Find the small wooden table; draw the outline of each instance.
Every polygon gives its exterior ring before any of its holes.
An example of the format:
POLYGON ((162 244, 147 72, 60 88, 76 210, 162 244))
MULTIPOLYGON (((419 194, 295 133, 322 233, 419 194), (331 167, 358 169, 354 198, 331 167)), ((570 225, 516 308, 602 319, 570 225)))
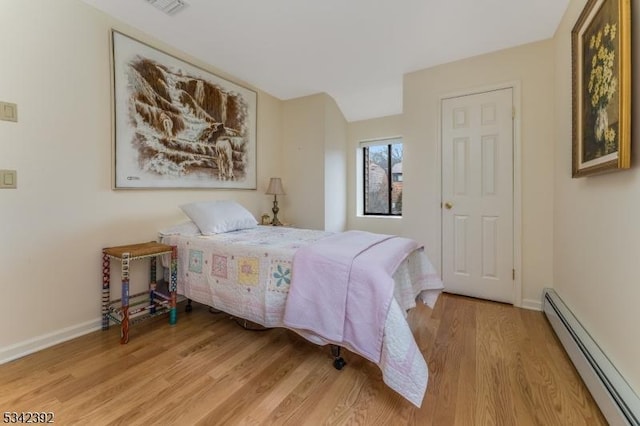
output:
POLYGON ((102 288, 102 329, 107 331, 111 319, 121 325, 121 344, 126 344, 129 339, 129 321, 135 322, 164 313, 169 312, 169 325, 175 325, 177 321, 177 247, 155 242, 136 244, 104 248, 102 252, 103 281, 102 288), (129 296, 129 261, 150 258, 150 270, 149 291, 129 296), (156 257, 165 254, 171 254, 170 279, 168 286, 168 293, 163 293, 157 289, 156 274, 156 257), (120 300, 111 301, 110 290, 110 259, 115 259, 121 261, 122 295, 120 300))

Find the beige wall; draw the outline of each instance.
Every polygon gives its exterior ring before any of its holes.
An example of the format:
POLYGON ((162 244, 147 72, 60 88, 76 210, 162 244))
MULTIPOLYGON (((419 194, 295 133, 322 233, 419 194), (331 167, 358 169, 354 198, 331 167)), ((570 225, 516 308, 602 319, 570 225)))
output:
POLYGON ((196 200, 229 198, 238 200, 256 215, 270 210, 270 198, 264 194, 270 176, 278 174, 282 167, 282 102, 262 92, 258 92, 258 190, 153 190, 112 191, 111 186, 111 131, 109 30, 113 27, 211 71, 216 70, 124 26, 78 0, 3 0, 0 4, 0 28, 7 37, 0 38, 2 73, 0 80, 0 100, 18 103, 18 123, 0 121, 0 169, 16 169, 18 173, 18 190, 0 190, 0 242, 0 286, 5 302, 0 310, 0 360, 12 354, 16 347, 35 338, 33 344, 64 335, 70 336, 97 326, 100 313, 101 269, 100 254, 102 247, 155 239, 159 229, 186 219, 178 208, 179 204, 196 200))
MULTIPOLYGON (((340 210, 347 211, 346 227, 411 236, 426 244, 428 254, 439 269, 440 259, 440 178, 438 110, 441 96, 517 81, 520 89, 519 119, 521 155, 523 301, 533 306, 539 301, 541 289, 552 284, 634 388, 640 391, 640 342, 628 332, 639 319, 636 303, 640 298, 636 264, 640 251, 639 202, 640 180, 638 169, 588 178, 571 179, 571 89, 570 30, 586 0, 572 0, 554 40, 531 44, 408 74, 404 80, 404 115, 346 124, 333 101, 324 94, 283 102, 259 91, 258 98, 258 191, 159 190, 111 191, 111 155, 109 29, 113 27, 212 71, 217 70, 117 22, 77 0, 3 0, 0 6, 0 28, 12 37, 0 38, 3 68, 0 83, 0 100, 18 103, 19 123, 0 122, 0 168, 18 170, 18 190, 0 190, 0 242, 0 287, 5 301, 0 316, 0 361, 17 347, 83 332, 98 325, 100 302, 100 249, 105 246, 153 239, 159 229, 185 219, 177 205, 194 200, 232 198, 246 205, 255 215, 270 211, 272 198, 264 194, 270 176, 281 176, 287 193, 280 202, 282 219, 309 228, 340 227, 340 210), (403 219, 358 218, 355 206, 355 149, 359 140, 400 135, 405 139, 403 219), (347 206, 341 205, 342 194, 335 178, 345 171, 340 158, 341 144, 347 144, 347 206)), ((633 149, 633 165, 637 164, 640 151, 633 149)), ((640 22, 640 10, 634 10, 633 22, 640 22)), ((635 86, 634 99, 639 97, 640 84, 635 86)), ((640 121, 639 108, 632 113, 640 121)))
POLYGON ((325 134, 324 175, 325 185, 324 189, 325 211, 325 229, 331 231, 345 231, 347 220, 347 154, 346 150, 347 144, 347 123, 340 109, 332 97, 325 95, 325 134))
POLYGON ((358 213, 358 186, 362 185, 361 171, 358 166, 358 158, 357 153, 360 141, 375 139, 402 136, 402 115, 394 115, 385 117, 348 123, 348 148, 347 152, 348 170, 347 184, 348 192, 347 225, 349 229, 356 229, 379 233, 400 235, 403 231, 402 226, 403 218, 393 217, 365 216, 358 213))
POLYGON ((412 236, 425 243, 429 255, 438 269, 441 263, 440 174, 439 108, 441 97, 475 91, 515 82, 520 92, 516 105, 521 153, 522 266, 521 273, 523 306, 539 308, 543 287, 552 285, 553 191, 553 64, 553 43, 547 40, 431 68, 406 75, 404 79, 404 132, 405 148, 403 205, 405 213, 403 220, 403 234, 412 236))
POLYGON ((283 125, 284 160, 283 169, 284 183, 286 192, 284 218, 297 227, 335 231, 343 231, 346 224, 346 189, 343 184, 347 174, 346 151, 347 124, 335 101, 327 94, 322 93, 290 100, 284 102, 283 125))
POLYGON ((325 212, 324 207, 324 109, 325 98, 323 94, 319 94, 286 101, 283 108, 283 184, 287 193, 283 198, 283 203, 281 207, 285 221, 298 227, 314 229, 324 229, 325 212))
POLYGON ((406 74, 404 80, 404 114, 350 123, 348 158, 349 169, 348 182, 349 190, 348 227, 383 233, 404 235, 421 241, 434 265, 439 269, 441 264, 440 170, 439 107, 441 98, 454 94, 462 94, 509 84, 516 85, 517 126, 521 158, 521 209, 522 213, 521 240, 522 263, 521 274, 522 292, 517 302, 527 307, 540 309, 542 288, 552 285, 553 203, 553 137, 553 42, 547 40, 406 74), (399 135, 404 137, 404 169, 403 218, 374 218, 357 216, 356 157, 358 141, 399 135))
MULTIPOLYGON (((640 148, 637 143, 640 127, 635 123, 640 123, 640 85, 633 83, 632 108, 632 169, 603 175, 576 179, 571 179, 571 137, 571 30, 585 4, 586 0, 572 0, 555 37, 555 108, 556 114, 555 141, 554 251, 554 286, 558 293, 636 392, 640 394, 640 340, 638 339, 637 326, 640 322, 640 312, 637 307, 640 294, 638 267, 640 250, 640 171, 637 166, 640 158, 640 148)), ((632 43, 634 76, 640 67, 637 45, 632 43)), ((640 8, 632 7, 632 23, 640 22, 640 8)))

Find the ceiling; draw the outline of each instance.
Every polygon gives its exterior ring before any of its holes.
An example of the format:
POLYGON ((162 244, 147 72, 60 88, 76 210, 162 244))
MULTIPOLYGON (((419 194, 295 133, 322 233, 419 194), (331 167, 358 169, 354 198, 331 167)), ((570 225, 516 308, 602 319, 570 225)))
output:
POLYGON ((334 98, 348 121, 353 121, 402 113, 402 74, 461 59, 552 37, 570 0, 259 0, 186 0, 189 6, 170 17, 143 0, 82 0, 110 15, 265 92, 284 100, 324 92, 334 98))

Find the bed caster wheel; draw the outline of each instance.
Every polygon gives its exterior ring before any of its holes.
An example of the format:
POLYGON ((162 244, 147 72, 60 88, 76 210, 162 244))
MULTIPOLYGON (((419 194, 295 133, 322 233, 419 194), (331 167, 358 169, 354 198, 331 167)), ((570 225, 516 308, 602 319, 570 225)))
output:
POLYGON ((342 369, 346 364, 346 363, 342 357, 341 357, 334 359, 333 366, 338 370, 342 370, 342 369))
POLYGON ((192 312, 193 308, 192 305, 188 304, 185 308, 185 312, 190 313, 188 312, 192 312))

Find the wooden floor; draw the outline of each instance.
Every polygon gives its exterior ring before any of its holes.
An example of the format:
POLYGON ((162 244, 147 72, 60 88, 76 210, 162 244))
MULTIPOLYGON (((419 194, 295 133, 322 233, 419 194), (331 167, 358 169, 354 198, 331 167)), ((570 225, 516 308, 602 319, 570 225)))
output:
POLYGON ((344 356, 348 364, 343 371, 334 370, 328 347, 315 346, 283 328, 257 332, 242 329, 224 314, 211 315, 203 305, 195 305, 191 314, 179 313, 178 326, 169 327, 165 317, 133 326, 128 345, 120 345, 117 326, 105 332, 99 331, 0 366, 0 408, 4 411, 46 411, 55 413, 55 424, 116 424, 189 424, 395 425, 607 425, 604 419, 554 335, 542 313, 519 309, 500 304, 444 294, 432 311, 421 305, 410 314, 410 322, 429 366, 430 379, 423 405, 419 410, 385 386, 377 366, 347 351, 344 356))

